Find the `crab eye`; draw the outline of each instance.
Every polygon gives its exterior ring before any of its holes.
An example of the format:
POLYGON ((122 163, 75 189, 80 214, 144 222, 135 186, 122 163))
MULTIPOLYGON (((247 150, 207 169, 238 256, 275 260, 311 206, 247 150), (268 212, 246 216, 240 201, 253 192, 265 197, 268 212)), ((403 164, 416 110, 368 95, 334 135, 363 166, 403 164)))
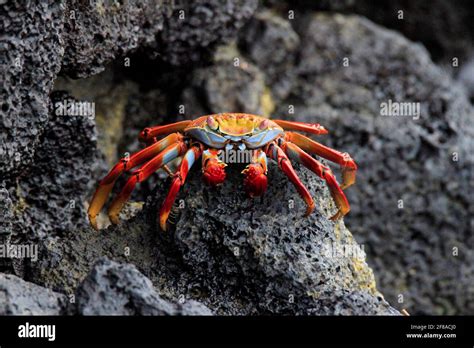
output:
POLYGON ((216 120, 212 116, 208 116, 207 119, 207 124, 210 129, 215 130, 218 128, 218 124, 216 120))
POLYGON ((268 128, 269 123, 268 119, 264 119, 259 125, 259 129, 263 130, 268 128))

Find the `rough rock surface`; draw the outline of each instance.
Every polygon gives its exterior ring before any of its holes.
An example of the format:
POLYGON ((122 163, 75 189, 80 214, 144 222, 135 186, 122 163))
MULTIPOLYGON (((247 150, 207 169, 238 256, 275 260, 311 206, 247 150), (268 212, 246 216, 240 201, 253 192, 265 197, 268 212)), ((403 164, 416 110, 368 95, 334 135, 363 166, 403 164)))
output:
MULTIPOLYGON (((56 96, 51 94, 53 83, 62 68, 62 73, 75 77, 85 77, 102 71, 108 63, 136 50, 140 46, 154 52, 161 52, 161 59, 166 60, 166 54, 161 51, 164 46, 151 46, 168 19, 166 41, 173 47, 173 40, 179 41, 181 37, 172 33, 183 28, 170 25, 178 19, 172 17, 175 3, 166 1, 162 3, 144 1, 119 3, 89 2, 72 1, 67 3, 43 2, 29 6, 20 2, 4 2, 0 4, 2 36, 0 46, 5 53, 4 79, 0 123, 0 171, 1 185, 9 191, 6 203, 7 217, 13 217, 11 222, 4 225, 13 242, 18 243, 30 241, 48 243, 58 235, 68 233, 86 223, 84 203, 89 197, 90 185, 95 185, 91 174, 105 166, 97 159, 104 153, 111 164, 116 158, 116 147, 111 151, 122 132, 110 133, 122 126, 119 103, 98 107, 98 123, 103 122, 103 129, 109 130, 106 136, 99 139, 102 154, 97 152, 97 140, 92 120, 81 117, 58 117, 50 110, 56 96)), ((203 20, 199 25, 200 36, 191 40, 194 48, 203 54, 220 40, 230 38, 252 13, 256 6, 254 0, 241 2, 242 7, 230 5, 219 7, 217 1, 202 1, 187 5, 188 16, 179 24, 186 26, 190 20, 194 25, 204 15, 214 21, 203 20), (220 31, 215 31, 216 22, 224 28, 220 31)), ((124 86, 123 90, 110 88, 111 98, 124 100, 132 88, 124 86)), ((65 101, 69 97, 58 95, 65 101)))
POLYGON ((82 78, 99 73, 105 69, 105 65, 115 59, 124 56, 128 53, 135 51, 138 47, 152 44, 155 40, 155 35, 163 29, 165 20, 169 18, 173 10, 172 1, 168 0, 158 1, 142 1, 106 2, 100 1, 92 2, 72 1, 63 6, 65 19, 63 36, 65 51, 62 63, 62 72, 76 78, 82 78))
POLYGON ((164 59, 174 65, 180 65, 198 62, 210 54, 215 43, 231 40, 237 32, 253 14, 257 7, 258 0, 198 0, 191 2, 181 2, 171 17, 167 22, 157 41, 161 54, 165 57, 164 59))
MULTIPOLYGON (((23 212, 16 223, 16 230, 21 236, 16 235, 17 238, 43 238, 59 234, 66 234, 86 223, 83 218, 85 214, 83 203, 86 199, 87 190, 95 165, 98 161, 96 132, 94 122, 91 118, 81 116, 69 117, 55 115, 52 107, 48 129, 41 136, 34 158, 33 165, 23 173, 15 192, 15 204, 22 206, 23 212), (17 225, 21 223, 22 229, 17 225)), ((58 101, 75 101, 65 92, 54 92, 51 97, 51 104, 54 105, 58 101)))
POLYGON ((53 81, 61 67, 61 60, 64 50, 61 43, 60 33, 63 23, 61 7, 58 1, 42 1, 36 4, 30 4, 26 2, 11 1, 0 4, 0 12, 2 16, 0 23, 0 31, 2 35, 0 42, 0 47, 2 54, 2 81, 0 119, 0 177, 4 179, 19 172, 23 168, 30 164, 34 155, 34 149, 38 143, 38 137, 45 128, 48 120, 48 95, 53 85, 53 81), (26 40, 28 34, 35 39, 26 40))
POLYGON ((224 110, 234 112, 238 111, 256 114, 263 114, 266 110, 263 102, 265 97, 264 82, 263 74, 254 66, 245 61, 240 58, 237 64, 232 57, 238 57, 238 52, 231 53, 231 48, 228 52, 224 53, 222 57, 218 57, 216 63, 210 67, 196 69, 188 86, 184 89, 182 97, 183 103, 186 107, 191 118, 194 118, 211 113, 215 113, 215 110, 224 110))
POLYGON ((239 45, 242 51, 245 51, 248 56, 264 73, 266 85, 271 90, 272 94, 275 99, 282 99, 288 96, 293 85, 294 79, 290 69, 296 57, 297 49, 300 44, 299 37, 293 29, 289 21, 281 17, 277 16, 272 11, 261 11, 255 15, 253 19, 242 29, 240 36, 239 45))
POLYGON ((86 278, 79 286, 76 292, 76 313, 82 315, 212 315, 211 311, 201 304, 195 301, 188 301, 181 304, 174 304, 162 299, 156 292, 150 280, 138 271, 133 265, 116 263, 105 258, 99 260, 94 266, 90 273, 86 278))
POLYGON ((145 211, 136 217, 97 233, 88 228, 73 235, 42 246, 43 253, 57 255, 59 262, 45 256, 34 264, 31 274, 34 281, 62 292, 71 293, 99 257, 104 255, 115 260, 133 264, 152 281, 160 296, 173 302, 195 300, 201 302, 216 314, 266 314, 270 313, 301 314, 398 314, 383 299, 376 289, 373 274, 365 262, 365 254, 356 248, 357 244, 342 223, 334 224, 327 219, 334 207, 327 190, 321 182, 305 170, 300 170, 301 178, 308 184, 318 203, 318 210, 307 219, 303 218, 304 205, 287 179, 274 165, 270 171, 271 186, 263 201, 249 199, 240 191, 241 179, 239 166, 229 168, 229 179, 220 190, 210 190, 202 185, 199 167, 194 168, 180 198, 185 204, 174 232, 165 233, 157 230, 155 224, 157 205, 161 203, 168 185, 163 183, 146 205, 145 211), (331 246, 335 246, 335 254, 328 254, 331 246))
POLYGON ((13 204, 10 198, 8 190, 4 187, 0 187, 0 243, 5 242, 10 236, 12 232, 13 208, 13 204))
POLYGON ((0 272, 0 315, 63 315, 66 307, 66 296, 54 292, 50 290, 23 280, 17 276, 2 274, 0 272))
POLYGON ((86 77, 104 70, 105 66, 113 60, 133 52, 140 46, 148 49, 149 54, 158 55, 164 60, 178 64, 199 60, 201 56, 212 50, 213 45, 223 40, 229 40, 253 13, 257 4, 256 0, 227 1, 205 0, 186 3, 185 8, 177 9, 175 2, 166 0, 161 2, 148 1, 116 2, 105 3, 101 1, 91 2, 74 1, 66 3, 46 0, 36 4, 30 4, 19 1, 1 3, 0 8, 2 18, 0 29, 3 34, 0 45, 5 54, 0 125, 0 173, 3 178, 12 178, 31 164, 41 134, 47 127, 49 94, 61 68, 63 73, 78 78, 86 77), (187 14, 183 20, 178 17, 182 9, 187 14))
MULTIPOLYGON (((430 313, 435 314, 472 313, 474 292, 471 285, 474 274, 474 255, 468 250, 472 243, 473 185, 472 174, 474 149, 472 120, 473 111, 462 89, 448 76, 433 64, 423 48, 360 17, 318 14, 306 16, 296 28, 302 43, 298 60, 291 70, 298 78, 288 99, 278 102, 275 114, 300 121, 323 123, 331 132, 322 142, 340 150, 350 152, 359 164, 358 183, 347 192, 353 209, 346 221, 361 243, 365 245, 381 288, 389 300, 394 303, 403 295, 403 304, 412 313, 430 313), (420 102, 421 116, 417 121, 410 117, 381 117, 381 103, 391 101, 420 102), (343 66, 346 57, 350 65, 343 66), (295 113, 288 113, 290 105, 295 113)), ((254 63, 265 66, 266 62, 254 63)))
MULTIPOLYGON (((317 203, 317 210, 307 218, 302 217, 305 207, 293 186, 272 162, 269 174, 270 187, 262 199, 251 200, 243 193, 240 174, 242 165, 227 166, 228 180, 223 186, 215 190, 204 187, 201 182, 201 173, 197 170, 193 172, 181 196, 183 209, 172 234, 159 233, 160 243, 177 253, 182 260, 184 268, 190 270, 196 287, 202 292, 211 294, 211 299, 219 298, 218 305, 223 313, 248 314, 264 314, 273 313, 284 314, 388 314, 397 312, 386 303, 376 289, 373 274, 365 262, 365 253, 358 254, 357 244, 342 222, 334 223, 328 220, 334 210, 332 200, 325 185, 311 173, 304 169, 299 170, 302 180, 307 184, 317 203)), ((165 190, 160 188, 156 197, 147 208, 153 220, 165 190)), ((178 286, 178 293, 185 290, 178 286)))
POLYGON ((353 2, 351 10, 387 27, 399 31, 408 38, 414 41, 422 42, 432 55, 434 60, 447 65, 451 65, 453 57, 457 57, 461 65, 465 63, 467 58, 474 53, 474 29, 472 23, 474 16, 474 8, 469 0, 462 0, 454 2, 449 2, 441 0, 430 1, 429 3, 399 0, 391 1, 387 4, 366 0, 353 2), (403 11, 403 19, 398 19, 399 11, 403 11))
MULTIPOLYGON (((66 5, 43 2, 26 7, 19 2, 1 2, 1 50, 5 50, 6 64, 0 111, 0 242, 37 243, 40 253, 38 262, 3 260, 0 270, 71 296, 85 278, 78 292, 82 313, 189 313, 206 309, 191 301, 198 301, 217 314, 398 314, 379 294, 364 255, 327 255, 325 246, 347 247, 353 254, 357 244, 343 223, 334 224, 326 219, 335 210, 324 184, 304 169, 297 170, 316 198, 319 210, 306 219, 301 217, 304 205, 287 179, 272 164, 269 189, 263 200, 249 200, 241 190, 240 168, 229 166, 227 183, 216 191, 203 187, 198 163, 180 196, 184 205, 174 233, 163 234, 154 228, 157 206, 163 199, 168 183, 161 183, 148 199, 143 212, 137 214, 139 204, 127 204, 121 225, 96 233, 87 224, 85 209, 98 178, 125 152, 138 150, 135 134, 144 126, 221 111, 244 111, 324 124, 331 132, 322 142, 354 155, 360 167, 358 183, 347 191, 353 209, 345 220, 367 254, 367 262, 374 267, 379 287, 391 303, 414 314, 474 314, 472 234, 473 200, 469 193, 473 191, 473 111, 462 89, 431 61, 425 49, 360 17, 322 14, 314 17, 303 4, 296 21, 263 9, 245 26, 255 7, 254 0, 239 3, 205 0, 182 4, 164 2, 158 6, 142 1, 136 7, 116 2, 109 8, 72 1, 66 5), (95 101, 97 134, 92 119, 56 117, 50 110, 50 91, 60 68, 70 76, 83 77, 100 72, 111 60, 115 63, 107 73, 85 81, 80 94, 75 84, 56 81, 56 88, 68 90, 76 98, 95 101), (390 100, 421 102, 421 119, 380 116, 380 103, 390 100), (141 274, 130 266, 97 259, 104 257, 137 266, 141 274), (116 293, 117 302, 101 295, 103 291, 116 293), (131 67, 124 66, 123 56, 131 57, 131 67), (237 43, 230 40, 242 26, 237 43), (130 298, 134 308, 123 305, 130 298), (226 47, 214 48, 222 40, 226 47)), ((144 201, 158 181, 158 174, 138 189, 132 198, 144 201)), ((345 10, 351 1, 330 2, 333 10, 345 10)), ((37 308, 50 308, 50 297, 43 297, 37 308)), ((283 12, 284 2, 266 1, 283 12)), ((51 100, 70 98, 62 92, 53 94, 51 100)), ((440 45, 443 58, 453 46, 440 45)))
POLYGON ((454 2, 435 0, 429 2, 419 1, 391 0, 387 2, 380 2, 369 0, 322 0, 318 1, 308 0, 293 0, 284 2, 279 0, 266 0, 266 5, 276 8, 283 14, 287 15, 288 11, 293 10, 297 19, 312 10, 321 11, 333 11, 345 13, 355 13, 364 16, 378 24, 398 31, 411 40, 421 42, 428 50, 436 61, 442 64, 451 65, 452 57, 460 58, 461 65, 474 51, 474 30, 472 24, 472 19, 474 15, 474 8, 469 0, 459 0, 454 2))

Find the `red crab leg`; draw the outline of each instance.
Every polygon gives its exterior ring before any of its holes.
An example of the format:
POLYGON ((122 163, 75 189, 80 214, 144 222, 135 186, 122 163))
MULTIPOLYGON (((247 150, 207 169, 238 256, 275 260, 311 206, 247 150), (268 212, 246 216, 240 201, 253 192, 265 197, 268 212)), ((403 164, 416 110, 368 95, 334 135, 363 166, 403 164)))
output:
POLYGON ((285 132, 285 140, 295 144, 304 150, 310 153, 315 154, 340 165, 342 172, 342 183, 341 188, 345 189, 350 186, 355 182, 356 178, 357 165, 348 153, 342 153, 321 144, 301 134, 290 132, 285 132))
POLYGON ((96 220, 97 216, 104 205, 117 179, 122 173, 147 161, 158 154, 170 145, 182 140, 183 136, 179 133, 175 133, 167 136, 160 141, 133 154, 128 158, 122 158, 112 169, 99 183, 99 185, 92 199, 88 210, 88 214, 91 225, 97 230, 98 229, 96 220))
POLYGON ((165 232, 167 228, 167 220, 178 193, 180 189, 184 184, 188 173, 190 169, 196 160, 201 156, 202 152, 202 146, 193 146, 185 154, 178 170, 174 175, 169 192, 160 210, 159 217, 160 228, 165 232))
POLYGON ((308 190, 300 180, 292 166, 290 161, 287 156, 281 148, 274 142, 272 142, 267 146, 266 151, 267 156, 271 158, 277 162, 279 167, 287 176, 294 185, 301 196, 307 205, 305 216, 307 216, 315 209, 315 204, 308 190))
POLYGON ((315 124, 309 123, 299 122, 280 120, 271 120, 276 123, 284 129, 287 130, 294 130, 301 131, 317 135, 328 134, 328 132, 324 127, 319 124, 315 124))
POLYGON ((166 125, 156 126, 152 127, 148 127, 142 130, 142 131, 139 135, 139 140, 144 142, 148 142, 158 135, 162 135, 167 134, 174 132, 179 132, 184 130, 192 121, 190 120, 182 121, 166 125))
POLYGON ((171 145, 149 161, 133 172, 122 190, 112 202, 108 212, 109 217, 112 223, 117 224, 119 221, 119 214, 124 204, 129 198, 137 183, 144 181, 164 165, 174 159, 182 155, 187 149, 187 145, 182 141, 178 142, 178 143, 171 145))
POLYGON ((253 153, 251 162, 241 173, 245 175, 244 182, 244 186, 245 190, 250 197, 260 196, 266 191, 267 187, 267 157, 265 153, 261 150, 254 150, 253 153))
POLYGON ((315 159, 296 145, 289 142, 282 142, 281 147, 290 158, 304 165, 320 177, 325 180, 327 184, 333 199, 335 202, 338 209, 337 213, 331 217, 331 220, 336 220, 347 214, 350 210, 350 205, 345 195, 336 180, 331 170, 315 159))

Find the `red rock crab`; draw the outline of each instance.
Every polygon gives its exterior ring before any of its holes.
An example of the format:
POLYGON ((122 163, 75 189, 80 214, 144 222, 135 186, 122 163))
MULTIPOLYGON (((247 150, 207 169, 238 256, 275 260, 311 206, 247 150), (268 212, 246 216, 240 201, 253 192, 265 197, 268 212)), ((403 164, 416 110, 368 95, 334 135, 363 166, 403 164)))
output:
POLYGON ((326 182, 338 209, 331 219, 336 220, 348 213, 350 209, 348 201, 342 190, 354 183, 357 167, 350 155, 336 151, 294 131, 300 131, 316 135, 327 134, 327 130, 319 124, 313 124, 280 120, 273 120, 251 114, 239 113, 220 113, 165 125, 146 128, 141 132, 139 137, 147 146, 140 151, 120 160, 100 183, 91 202, 88 213, 92 226, 97 229, 97 216, 104 205, 116 181, 123 172, 138 167, 131 175, 122 190, 111 203, 108 213, 112 223, 118 223, 120 211, 130 196, 137 183, 144 181, 161 167, 172 176, 171 187, 159 213, 159 221, 161 229, 166 230, 169 215, 180 188, 184 185, 188 172, 197 159, 202 158, 202 166, 203 178, 206 183, 213 186, 222 184, 225 178, 225 164, 221 157, 222 151, 233 150, 243 151, 247 149, 252 151, 251 161, 244 170, 244 188, 250 197, 262 195, 267 187, 267 157, 273 159, 294 185, 307 205, 305 217, 314 210, 315 204, 308 190, 298 177, 291 163, 290 159, 303 164, 326 182), (342 166, 342 186, 339 185, 331 170, 314 158, 312 153, 342 166), (171 171, 166 164, 181 157, 181 161, 175 173, 171 171))

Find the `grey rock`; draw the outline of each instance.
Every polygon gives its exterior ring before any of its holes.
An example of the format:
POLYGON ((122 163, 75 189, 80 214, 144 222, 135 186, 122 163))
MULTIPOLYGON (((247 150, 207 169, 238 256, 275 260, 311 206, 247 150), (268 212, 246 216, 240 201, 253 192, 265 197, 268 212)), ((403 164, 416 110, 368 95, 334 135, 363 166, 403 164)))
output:
POLYGON ((189 301, 182 304, 174 304, 161 298, 156 292, 150 280, 138 271, 133 265, 127 264, 120 264, 104 258, 98 261, 84 281, 79 286, 76 292, 76 313, 82 315, 212 315, 211 311, 203 305, 195 301, 189 301))
POLYGON ((62 294, 56 293, 49 289, 27 282, 16 276, 4 274, 0 273, 0 315, 59 315, 64 314, 66 306, 66 296, 62 294))
MULTIPOLYGON (((76 4, 31 7, 34 17, 17 15, 25 11, 19 4, 6 3, 5 38, 17 37, 26 25, 39 41, 9 41, 7 60, 10 65, 2 108, 2 181, 0 213, 4 213, 6 235, 16 242, 35 242, 40 247, 40 260, 12 270, 29 280, 65 294, 74 294, 79 283, 77 310, 82 314, 122 313, 127 314, 200 314, 207 311, 218 314, 311 314, 334 315, 400 314, 381 297, 380 289, 392 304, 403 294, 405 303, 398 305, 413 314, 472 314, 473 298, 472 218, 473 112, 462 89, 431 61, 425 48, 356 16, 298 14, 298 21, 290 21, 267 10, 257 14, 241 32, 237 45, 230 42, 254 11, 255 1, 243 1, 240 7, 233 2, 201 1, 184 5, 186 20, 178 22, 179 8, 123 5, 119 8, 77 8, 77 34, 66 16, 76 4), (316 199, 319 209, 308 218, 301 217, 304 205, 287 179, 272 164, 269 190, 262 200, 250 200, 242 193, 240 169, 231 165, 225 185, 215 190, 203 187, 197 163, 179 197, 185 203, 173 232, 163 233, 154 226, 156 213, 169 185, 153 178, 132 197, 142 201, 156 184, 160 186, 149 198, 141 214, 135 205, 127 205, 123 223, 97 233, 88 226, 84 206, 106 166, 97 146, 110 163, 124 152, 138 150, 135 134, 144 126, 171 121, 163 115, 175 114, 181 102, 186 106, 186 118, 213 112, 243 111, 324 124, 331 132, 322 142, 353 155, 360 166, 358 183, 347 191, 353 209, 345 220, 368 256, 359 259, 348 256, 326 257, 324 245, 354 248, 358 245, 344 224, 327 221, 335 206, 322 182, 300 167, 297 171, 316 199), (150 55, 184 68, 175 77, 179 86, 161 90, 166 83, 153 72, 124 87, 125 93, 101 88, 120 84, 115 77, 93 86, 121 106, 96 120, 107 137, 98 140, 92 120, 56 117, 48 110, 50 89, 62 63, 64 74, 81 78, 99 72, 113 59, 121 67, 121 57, 139 49, 136 57, 150 55), (421 102, 421 119, 380 117, 380 103, 388 100, 421 102), (29 61, 19 75, 14 61, 20 50, 29 61), (138 268, 102 260, 88 273, 103 255, 138 268), (212 63, 192 70, 188 63, 212 63), (375 268, 378 290, 368 264, 375 268), (224 53, 214 46, 225 41, 224 53), (343 58, 349 58, 349 67, 342 68, 343 58), (160 78, 160 88, 148 82, 160 78), (403 199, 404 209, 397 209, 398 199, 403 199), (296 113, 287 113, 291 104, 296 113), (233 66, 237 56, 241 66, 233 66)), ((52 99, 70 97, 58 92, 52 99)))
MULTIPOLYGON (((56 115, 52 107, 48 129, 40 137, 40 143, 37 148, 32 166, 24 173, 13 195, 15 204, 27 207, 17 217, 15 225, 15 235, 14 240, 21 240, 27 238, 43 238, 70 232, 87 223, 84 219, 85 213, 83 202, 87 199, 88 186, 91 182, 92 174, 98 159, 96 130, 92 119, 82 116, 75 116, 71 117, 56 115)), ((58 102, 74 102, 74 98, 63 92, 56 92, 51 95, 51 106, 58 102)))
POLYGON ((429 51, 435 61, 447 65, 451 65, 453 57, 457 57, 463 63, 474 51, 474 31, 471 20, 474 16, 474 9, 470 0, 462 0, 454 2, 448 2, 441 0, 436 0, 429 3, 397 0, 384 4, 367 0, 353 2, 349 9, 387 27, 398 31, 411 40, 421 42, 429 51), (399 11, 403 11, 403 19, 398 19, 399 11))
POLYGON ((60 34, 63 24, 62 12, 60 3, 56 1, 43 1, 35 4, 19 1, 10 1, 0 5, 0 11, 2 18, 0 22, 0 31, 2 35, 0 42, 0 47, 2 51, 2 82, 0 116, 0 177, 4 180, 18 173, 32 162, 35 148, 39 141, 38 137, 46 127, 48 118, 48 96, 55 78, 61 67, 61 57, 64 52, 60 34), (27 35, 32 38, 28 40, 24 39, 27 35))
POLYGON ((8 191, 6 188, 0 186, 0 243, 4 242, 8 239, 12 232, 13 208, 13 204, 8 191))
POLYGON ((471 102, 474 102, 474 57, 472 57, 468 62, 461 65, 459 73, 457 76, 457 80, 464 86, 467 92, 467 93, 471 100, 471 102))
POLYGON ((192 118, 212 113, 227 112, 244 112, 256 114, 262 114, 263 112, 261 100, 264 94, 264 90, 265 84, 263 75, 260 70, 251 64, 233 54, 239 59, 238 66, 234 65, 234 59, 227 56, 223 59, 219 59, 213 66, 195 70, 189 86, 184 89, 182 97, 183 105, 187 105, 188 115, 192 118))
POLYGON ((468 251, 473 244, 472 233, 473 197, 468 193, 473 191, 474 142, 473 111, 462 88, 432 62, 426 50, 394 32, 386 30, 361 17, 319 14, 306 16, 297 28, 302 43, 293 73, 297 75, 295 86, 288 98, 279 102, 275 114, 300 121, 322 123, 331 133, 320 140, 325 144, 351 154, 359 165, 358 183, 347 191, 352 210, 346 218, 346 223, 366 248, 380 288, 390 302, 396 302, 400 294, 404 296, 404 305, 411 314, 472 314, 474 290, 471 285, 474 274, 474 255, 468 251), (390 100, 397 102, 419 102, 421 115, 416 121, 411 117, 381 117, 381 104, 390 100), (294 114, 288 114, 288 105, 294 105, 294 114), (343 67, 344 58, 348 58, 349 66, 343 67), (403 201, 404 208, 399 210, 399 200, 403 201))
POLYGON ((267 6, 278 9, 281 13, 287 15, 290 10, 295 12, 295 23, 310 11, 329 11, 340 12, 345 14, 352 13, 358 14, 367 18, 382 26, 398 31, 411 40, 422 43, 430 53, 435 61, 443 65, 450 66, 454 57, 459 58, 460 62, 464 62, 472 55, 474 48, 473 42, 474 36, 472 21, 474 14, 474 9, 470 0, 461 0, 453 2, 438 0, 428 2, 416 1, 392 0, 388 2, 380 2, 369 0, 322 0, 318 1, 308 0, 293 0, 289 1, 267 0, 267 6))
POLYGON ((289 21, 276 15, 271 11, 259 11, 252 19, 242 30, 240 35, 239 44, 241 51, 247 55, 261 70, 265 72, 265 84, 271 89, 273 97, 279 99, 285 98, 291 91, 294 80, 290 69, 296 57, 296 53, 300 43, 299 37, 293 29, 289 21))
MULTIPOLYGON (((304 204, 289 181, 272 162, 268 173, 270 187, 262 199, 249 199, 243 192, 241 185, 240 165, 227 166, 228 178, 222 187, 213 190, 202 185, 200 171, 195 168, 179 199, 183 199, 184 206, 176 223, 173 233, 158 233, 159 244, 182 260, 183 268, 191 271, 194 281, 181 282, 175 285, 177 293, 187 293, 180 283, 192 283, 199 293, 207 294, 206 298, 201 300, 211 308, 217 305, 221 314, 392 314, 399 313, 386 303, 376 289, 373 274, 365 262, 365 254, 357 249, 358 245, 342 222, 334 223, 328 219, 334 211, 334 206, 326 186, 311 173, 304 169, 297 171, 318 203, 316 211, 307 218, 303 218, 304 204), (351 251, 343 255, 339 252, 344 248, 351 251)), ((145 209, 153 221, 167 188, 160 188, 154 199, 149 201, 145 209)), ((172 284, 165 284, 168 289, 173 288, 172 284)))
POLYGON ((82 1, 75 1, 67 2, 63 8, 65 21, 64 26, 63 38, 65 49, 62 65, 62 72, 76 78, 82 78, 99 73, 105 69, 105 65, 115 59, 126 56, 130 57, 130 53, 136 50, 141 46, 151 45, 155 40, 155 35, 163 29, 165 20, 170 17, 174 7, 172 1, 163 0, 158 2, 154 1, 142 1, 106 2, 100 1, 83 3, 82 1))
POLYGON ((181 2, 179 6, 173 13, 170 19, 167 21, 163 30, 157 38, 157 43, 160 55, 167 61, 174 65, 182 65, 192 63, 197 63, 210 54, 215 44, 230 40, 236 36, 237 32, 251 16, 257 7, 258 2, 254 0, 200 0, 191 2, 181 2))
POLYGON ((176 64, 200 60, 217 42, 230 39, 252 14, 257 4, 255 0, 230 1, 206 0, 185 4, 186 20, 179 20, 175 1, 157 1, 109 2, 96 1, 84 3, 80 1, 64 2, 46 1, 31 5, 16 1, 0 4, 2 16, 1 27, 2 36, 0 46, 5 53, 4 66, 5 73, 2 92, 2 104, 0 108, 0 173, 3 178, 12 179, 31 164, 40 136, 48 126, 48 98, 59 71, 75 78, 83 78, 103 71, 107 64, 120 57, 127 58, 140 47, 147 48, 150 55, 159 55, 162 59, 176 64))
MULTIPOLYGON (((342 222, 335 224, 327 219, 335 209, 325 184, 303 169, 298 171, 302 180, 307 184, 318 203, 317 211, 307 218, 303 218, 304 204, 284 175, 272 164, 269 174, 271 186, 262 201, 249 199, 242 192, 239 166, 228 167, 228 180, 220 189, 212 190, 202 185, 200 167, 193 168, 188 180, 179 197, 184 203, 184 208, 176 219, 175 231, 164 233, 155 227, 158 207, 162 204, 169 183, 161 183, 147 202, 142 213, 120 224, 97 233, 88 228, 55 242, 42 245, 45 255, 57 255, 59 262, 50 257, 44 257, 34 264, 31 273, 35 282, 68 293, 74 290, 96 261, 104 256, 134 265, 151 280, 159 295, 174 303, 184 300, 201 302, 214 313, 222 315, 283 314, 399 314, 383 298, 376 288, 373 275, 355 241, 342 222), (345 247, 348 252, 340 254, 345 247)), ((99 267, 100 272, 93 271, 84 284, 94 284, 92 293, 84 303, 94 303, 93 299, 109 293, 108 281, 102 281, 106 267, 99 267)), ((123 276, 118 293, 129 294, 132 276, 123 276)), ((100 307, 100 311, 117 307, 101 298, 105 307, 100 307)), ((111 274, 104 279, 119 279, 111 274)), ((132 280, 137 284, 146 284, 142 281, 132 280)), ((88 291, 89 285, 82 285, 88 291)))
MULTIPOLYGON (((10 244, 11 236, 13 232, 14 208, 13 203, 10 197, 8 190, 0 185, 0 246, 4 246, 10 244)), ((11 270, 13 266, 11 258, 1 257, 0 260, 0 272, 5 272, 11 270)))

